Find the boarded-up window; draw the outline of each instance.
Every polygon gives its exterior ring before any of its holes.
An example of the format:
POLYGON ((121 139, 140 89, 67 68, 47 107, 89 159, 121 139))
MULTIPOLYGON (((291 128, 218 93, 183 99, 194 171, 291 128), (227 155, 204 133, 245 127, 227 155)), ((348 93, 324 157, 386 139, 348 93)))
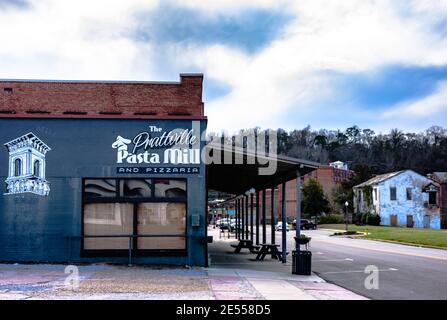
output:
POLYGON ((397 198, 397 192, 396 187, 390 187, 390 200, 396 200, 397 198))
POLYGON ((158 249, 162 250, 171 249, 185 249, 186 215, 186 203, 167 203, 142 203, 138 204, 138 235, 161 235, 161 237, 144 237, 138 238, 138 249, 158 249), (164 235, 168 237, 163 237, 164 235))
POLYGON ((390 215, 390 224, 392 227, 396 227, 398 224, 398 222, 397 215, 390 215))
POLYGON ((429 204, 432 205, 436 205, 437 203, 437 193, 435 192, 428 192, 429 198, 429 204))
POLYGON ((406 188, 406 199, 408 200, 412 200, 412 188, 406 188))
POLYGON ((142 250, 186 250, 186 202, 187 196, 185 179, 85 179, 84 184, 84 250, 128 250, 130 243, 130 235, 133 243, 133 249, 145 254, 142 250))
MULTIPOLYGON (((84 235, 89 236, 120 236, 133 234, 133 204, 129 203, 96 203, 94 204, 85 204, 84 209, 84 235)), ((129 239, 124 237, 103 237, 101 238, 86 238, 84 242, 84 249, 89 250, 125 249, 129 248, 129 239)))
POLYGON ((413 217, 413 215, 407 215, 407 227, 409 228, 413 228, 414 224, 413 217))

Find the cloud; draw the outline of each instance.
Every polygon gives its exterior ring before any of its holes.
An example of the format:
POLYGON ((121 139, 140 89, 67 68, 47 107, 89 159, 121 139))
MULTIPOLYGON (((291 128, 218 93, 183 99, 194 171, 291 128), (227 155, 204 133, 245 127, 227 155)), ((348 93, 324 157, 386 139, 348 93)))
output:
POLYGON ((0 35, 2 42, 0 49, 0 74, 2 78, 42 78, 65 79, 147 79, 151 74, 150 58, 152 49, 150 43, 137 43, 127 35, 135 26, 135 22, 132 18, 134 13, 140 10, 150 10, 157 6, 158 1, 123 1, 117 0, 75 1, 35 0, 30 2, 31 8, 24 10, 18 8, 14 10, 0 11, 0 35))
POLYGON ((398 105, 389 110, 384 112, 382 117, 386 119, 393 118, 414 118, 416 117, 420 120, 426 118, 432 118, 437 115, 447 112, 447 81, 441 81, 438 85, 435 91, 431 94, 427 96, 417 100, 405 102, 398 105))
MULTIPOLYGON (((299 110, 308 117, 304 118, 296 117, 295 128, 318 119, 319 113, 312 114, 309 110, 325 101, 327 111, 338 107, 331 103, 339 98, 337 83, 333 81, 332 73, 348 76, 354 74, 372 74, 385 66, 395 64, 417 66, 441 66, 447 64, 447 41, 435 31, 440 19, 429 14, 430 9, 437 9, 438 3, 433 0, 433 6, 421 8, 412 2, 408 4, 402 1, 351 1, 335 2, 319 1, 290 2, 289 12, 293 12, 296 18, 285 27, 280 37, 274 40, 263 50, 252 55, 246 55, 233 48, 212 46, 189 49, 185 48, 184 62, 189 61, 203 69, 207 76, 230 85, 233 90, 225 96, 207 103, 207 111, 210 116, 209 125, 212 129, 225 128, 229 126, 248 126, 290 122, 289 113, 299 114, 299 110)), ((363 113, 362 106, 358 106, 358 112, 363 113)), ((346 114, 344 118, 350 121, 350 116, 346 114)), ((326 111, 320 107, 320 113, 326 111)))
MULTIPOLYGON (((419 109, 417 101, 427 101, 438 113, 444 110, 435 93, 444 91, 444 73, 432 79, 434 83, 439 82, 437 91, 430 91, 437 85, 427 85, 414 97, 406 90, 391 99, 368 99, 367 95, 384 93, 379 85, 376 92, 365 92, 365 97, 355 99, 363 88, 354 84, 355 79, 388 79, 382 74, 387 67, 399 66, 403 68, 430 70, 447 66, 447 1, 387 0, 302 1, 282 0, 200 1, 196 0, 174 1, 143 0, 125 1, 120 0, 72 1, 44 0, 8 0, 8 10, 0 10, 0 78, 96 79, 127 80, 177 80, 179 72, 203 72, 205 76, 206 101, 205 107, 210 130, 226 129, 231 130, 253 126, 294 128, 310 124, 314 126, 333 123, 338 126, 351 126, 353 122, 371 124, 371 128, 394 124, 385 117, 401 107, 416 115, 419 109), (279 21, 285 12, 288 18, 280 23, 275 21, 265 26, 260 26, 266 16, 279 21), (374 108, 379 101, 378 120, 374 118, 374 108), (406 101, 409 97, 411 102, 396 105, 396 101, 406 101), (360 92, 353 94, 349 83, 360 92), (192 14, 184 17, 184 11, 192 14)), ((401 126, 414 125, 408 117, 401 117, 401 126)), ((417 87, 420 80, 415 76, 413 87, 417 87)), ((424 116, 427 122, 433 120, 424 116)))

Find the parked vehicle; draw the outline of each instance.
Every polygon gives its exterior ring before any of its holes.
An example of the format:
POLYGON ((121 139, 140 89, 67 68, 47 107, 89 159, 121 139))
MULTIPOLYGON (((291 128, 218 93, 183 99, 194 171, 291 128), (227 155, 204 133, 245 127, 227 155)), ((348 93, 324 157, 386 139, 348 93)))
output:
MULTIPOLYGON (((280 220, 275 226, 275 230, 278 231, 282 231, 283 229, 283 224, 280 220)), ((287 232, 289 231, 289 225, 286 223, 284 227, 287 232)))
POLYGON ((225 218, 223 219, 217 220, 216 222, 216 226, 222 229, 229 229, 231 223, 231 219, 225 218))
POLYGON ((235 232, 235 230, 236 232, 238 225, 240 230, 244 230, 242 228, 242 222, 240 219, 238 224, 236 219, 231 219, 230 225, 229 226, 230 232, 235 232))
MULTIPOLYGON (((313 230, 317 229, 317 225, 311 220, 305 219, 301 219, 301 230, 313 230)), ((295 229, 296 229, 296 219, 294 219, 292 223, 292 228, 295 229)))
MULTIPOLYGON (((305 219, 301 219, 301 225, 300 229, 303 230, 311 230, 309 229, 315 230, 317 227, 317 225, 313 222, 311 220, 305 219)), ((292 225, 293 229, 296 229, 296 219, 294 219, 292 223, 292 225)))

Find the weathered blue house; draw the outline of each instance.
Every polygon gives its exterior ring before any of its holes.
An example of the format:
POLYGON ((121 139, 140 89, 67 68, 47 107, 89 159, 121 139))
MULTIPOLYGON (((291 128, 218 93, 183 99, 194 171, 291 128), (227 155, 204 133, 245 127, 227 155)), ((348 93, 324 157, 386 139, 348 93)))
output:
POLYGON ((395 172, 379 175, 365 182, 354 187, 354 204, 356 212, 366 212, 379 214, 381 219, 381 225, 394 226, 402 226, 420 228, 432 228, 434 229, 447 228, 444 219, 441 219, 440 212, 440 207, 439 184, 432 180, 411 170, 403 170, 395 172))

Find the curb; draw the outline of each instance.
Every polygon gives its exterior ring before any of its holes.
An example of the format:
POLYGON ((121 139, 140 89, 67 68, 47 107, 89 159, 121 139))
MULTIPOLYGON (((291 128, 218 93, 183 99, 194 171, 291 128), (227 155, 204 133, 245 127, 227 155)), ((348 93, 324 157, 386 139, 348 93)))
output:
MULTIPOLYGON (((411 243, 407 242, 403 242, 392 240, 379 239, 371 238, 357 237, 356 239, 370 240, 375 241, 404 245, 415 247, 427 248, 436 249, 447 250, 447 247, 434 246, 422 244, 411 243)), ((332 229, 322 228, 319 230, 324 230, 336 232, 343 232, 343 230, 336 229, 332 229)), ((364 235, 366 234, 363 232, 358 232, 364 235)), ((350 236, 346 236, 344 237, 348 237, 350 236)))
POLYGON ((404 242, 395 241, 391 240, 377 239, 368 238, 370 239, 362 238, 360 238, 366 240, 370 240, 382 242, 397 244, 410 246, 413 247, 429 248, 434 249, 447 250, 447 247, 443 247, 435 246, 420 244, 404 242))

